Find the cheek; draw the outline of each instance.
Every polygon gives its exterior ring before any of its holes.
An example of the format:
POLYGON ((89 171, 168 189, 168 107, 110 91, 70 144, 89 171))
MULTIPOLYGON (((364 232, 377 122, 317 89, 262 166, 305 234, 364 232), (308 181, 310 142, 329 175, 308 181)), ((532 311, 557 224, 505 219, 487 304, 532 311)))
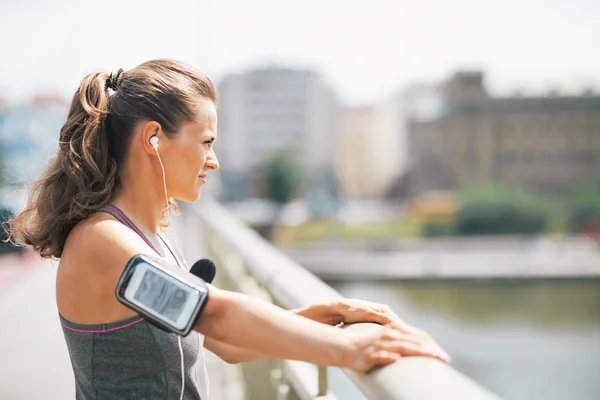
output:
POLYGON ((199 173, 202 169, 206 161, 207 153, 204 148, 200 147, 195 147, 190 151, 186 160, 187 168, 193 169, 192 173, 199 173))
POLYGON ((198 150, 197 155, 197 161, 200 165, 202 168, 206 162, 207 157, 210 151, 203 146, 198 150))
POLYGON ((194 175, 199 171, 198 167, 199 163, 199 156, 198 152, 194 149, 189 148, 179 152, 172 157, 170 161, 169 169, 175 172, 183 181, 187 180, 190 176, 194 175))

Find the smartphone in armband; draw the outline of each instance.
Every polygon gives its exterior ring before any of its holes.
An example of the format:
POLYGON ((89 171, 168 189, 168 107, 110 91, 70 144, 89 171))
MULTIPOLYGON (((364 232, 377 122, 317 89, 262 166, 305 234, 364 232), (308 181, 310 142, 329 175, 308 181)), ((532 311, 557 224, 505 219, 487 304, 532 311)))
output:
POLYGON ((185 336, 189 334, 203 310, 208 300, 208 286, 205 281, 175 265, 169 263, 163 259, 145 254, 132 257, 128 262, 119 280, 116 290, 116 297, 120 303, 136 311, 147 320, 163 330, 185 336))

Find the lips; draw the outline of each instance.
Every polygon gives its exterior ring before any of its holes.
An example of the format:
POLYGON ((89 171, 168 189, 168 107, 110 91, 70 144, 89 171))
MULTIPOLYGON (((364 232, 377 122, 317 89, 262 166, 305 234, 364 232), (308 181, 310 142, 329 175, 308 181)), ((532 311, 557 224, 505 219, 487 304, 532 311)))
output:
POLYGON ((204 183, 206 183, 206 175, 199 175, 198 178, 204 183))

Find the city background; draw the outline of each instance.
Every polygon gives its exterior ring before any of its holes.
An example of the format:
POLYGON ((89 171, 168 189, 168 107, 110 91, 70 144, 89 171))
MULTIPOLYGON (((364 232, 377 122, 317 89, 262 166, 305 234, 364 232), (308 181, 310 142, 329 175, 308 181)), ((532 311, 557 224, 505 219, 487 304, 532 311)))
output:
MULTIPOLYGON (((128 69, 150 58, 168 57, 187 62, 209 74, 218 88, 218 137, 215 148, 221 169, 210 177, 204 196, 213 197, 285 253, 347 296, 387 303, 409 322, 431 332, 453 356, 455 368, 507 399, 599 399, 597 372, 600 367, 600 55, 595 51, 600 35, 600 2, 582 0, 576 2, 435 0, 418 3, 399 1, 308 1, 293 3, 270 0, 172 1, 84 2, 27 0, 0 4, 0 160, 2 172, 0 199, 4 219, 23 208, 29 183, 40 175, 56 149, 59 130, 64 123, 71 95, 84 75, 96 69, 128 69)), ((0 267, 0 290, 19 283, 17 269, 7 260, 0 267)))

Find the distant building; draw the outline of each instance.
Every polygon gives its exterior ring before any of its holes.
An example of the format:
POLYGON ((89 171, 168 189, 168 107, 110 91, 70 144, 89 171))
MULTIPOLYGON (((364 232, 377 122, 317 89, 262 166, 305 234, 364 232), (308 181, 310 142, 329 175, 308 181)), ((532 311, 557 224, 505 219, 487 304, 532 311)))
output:
POLYGON ((407 157, 405 139, 405 132, 401 123, 401 113, 399 101, 396 97, 367 107, 349 108, 345 110, 340 132, 339 169, 340 188, 344 197, 356 198, 361 197, 381 197, 386 195, 394 181, 401 177, 406 167, 407 157))
POLYGON ((49 159, 57 150, 60 130, 66 119, 68 109, 64 103, 52 101, 48 98, 43 101, 37 101, 26 105, 12 106, 8 105, 0 110, 0 154, 2 173, 2 177, 10 183, 20 183, 30 181, 38 178, 46 168, 49 159))
POLYGON ((337 136, 339 129, 339 106, 335 94, 314 71, 280 68, 265 68, 229 76, 218 84, 219 98, 219 137, 215 147, 221 166, 222 190, 224 198, 236 200, 257 194, 256 172, 272 151, 285 148, 297 151, 308 172, 308 197, 320 198, 324 193, 335 189, 335 171, 337 160, 337 136))
POLYGON ((457 74, 447 81, 430 87, 435 111, 421 119, 412 114, 408 122, 410 150, 412 158, 411 184, 414 194, 432 190, 453 190, 473 183, 493 181, 524 188, 559 199, 565 199, 583 184, 600 181, 600 96, 590 91, 577 95, 562 95, 556 92, 543 96, 492 97, 487 93, 481 72, 464 72, 457 74))

